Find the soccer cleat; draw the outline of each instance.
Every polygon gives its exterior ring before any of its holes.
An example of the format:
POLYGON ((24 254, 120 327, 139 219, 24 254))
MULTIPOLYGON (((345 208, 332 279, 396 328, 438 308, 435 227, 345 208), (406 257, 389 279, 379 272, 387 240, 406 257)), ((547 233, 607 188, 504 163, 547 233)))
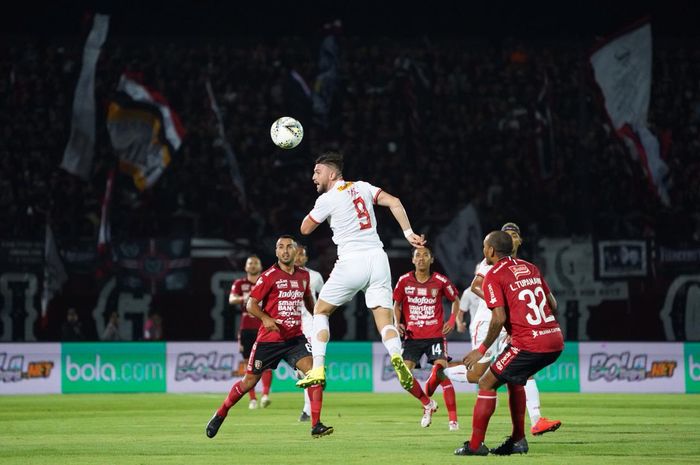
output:
POLYGON ((332 426, 326 426, 319 422, 313 426, 311 430, 311 434, 313 438, 317 438, 328 435, 333 434, 334 430, 332 426))
POLYGON ((310 421, 310 415, 309 415, 305 412, 303 410, 299 418, 299 422, 305 422, 310 421))
POLYGON ((261 404, 260 402, 261 408, 265 408, 269 406, 271 403, 271 402, 268 395, 263 395, 261 398, 261 404))
POLYGON ((457 421, 449 421, 448 425, 449 429, 449 431, 457 431, 460 429, 457 421))
POLYGON ((396 354, 391 357, 391 363, 395 370, 397 374, 400 383, 403 388, 409 392, 413 385, 413 376, 400 355, 396 354))
POLYGON ((548 432, 553 432, 557 430, 561 425, 561 421, 557 420, 550 420, 546 418, 542 417, 537 421, 537 423, 531 427, 531 433, 536 436, 541 435, 548 432))
POLYGON ((516 453, 523 454, 527 454, 529 449, 528 444, 525 437, 518 441, 514 441, 510 435, 501 445, 497 447, 490 450, 490 454, 501 455, 511 455, 516 453))
POLYGON ((216 412, 208 423, 206 427, 206 433, 207 437, 211 438, 215 437, 221 425, 225 419, 225 417, 219 416, 216 412))
POLYGON ((433 413, 437 410, 438 406, 437 402, 435 400, 431 400, 428 404, 423 406, 424 413, 421 422, 421 427, 425 428, 430 426, 432 422, 432 417, 433 413))
POLYGON ((325 367, 321 366, 322 367, 313 368, 308 372, 305 377, 296 382, 296 386, 303 389, 307 388, 314 385, 325 385, 325 367))
POLYGON ((454 455, 463 456, 475 455, 480 456, 485 456, 489 454, 489 450, 482 441, 481 445, 475 451, 470 449, 469 445, 469 441, 466 441, 463 446, 459 448, 454 451, 454 455))
POLYGON ((248 408, 251 410, 253 410, 257 409, 258 405, 257 404, 257 400, 255 399, 251 399, 253 400, 250 400, 248 408))

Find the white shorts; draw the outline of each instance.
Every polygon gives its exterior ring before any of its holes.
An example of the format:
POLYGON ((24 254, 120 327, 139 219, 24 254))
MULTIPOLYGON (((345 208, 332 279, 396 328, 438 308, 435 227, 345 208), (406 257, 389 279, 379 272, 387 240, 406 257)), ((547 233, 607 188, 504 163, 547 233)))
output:
MULTIPOLYGON (((471 336, 472 345, 472 349, 478 348, 484 341, 488 332, 490 321, 490 320, 476 320, 471 322, 469 328, 471 336)), ((502 346, 504 340, 507 334, 503 329, 494 342, 487 350, 478 362, 479 363, 490 363, 496 359, 503 347, 502 346)))
POLYGON ((360 291, 365 292, 365 301, 368 308, 382 307, 393 309, 391 278, 391 273, 387 254, 381 249, 373 249, 373 250, 343 254, 337 261, 328 279, 321 290, 318 298, 338 307, 348 302, 360 291))

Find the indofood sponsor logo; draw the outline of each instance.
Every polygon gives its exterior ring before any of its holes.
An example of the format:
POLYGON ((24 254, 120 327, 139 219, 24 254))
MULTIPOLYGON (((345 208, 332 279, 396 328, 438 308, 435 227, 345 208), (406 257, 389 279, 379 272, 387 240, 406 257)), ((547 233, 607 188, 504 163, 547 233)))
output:
POLYGON ((104 343, 100 344, 78 343, 64 343, 62 347, 63 368, 62 379, 63 392, 164 392, 166 388, 165 343, 104 343))

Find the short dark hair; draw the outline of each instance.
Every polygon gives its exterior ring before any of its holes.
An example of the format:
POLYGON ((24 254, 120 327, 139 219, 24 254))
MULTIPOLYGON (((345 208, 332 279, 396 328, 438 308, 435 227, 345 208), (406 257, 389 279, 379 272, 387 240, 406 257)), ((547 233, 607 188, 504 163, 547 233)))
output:
MULTIPOLYGON (((433 254, 432 246, 426 244, 422 247, 428 251, 431 257, 434 257, 434 252, 433 254)), ((414 257, 417 250, 420 248, 414 247, 411 253, 412 257, 414 257)))
POLYGON ((295 237, 291 235, 287 234, 283 234, 279 236, 278 235, 278 240, 281 239, 291 239, 295 244, 299 244, 298 243, 295 237))
POLYGON ((259 256, 256 254, 251 254, 245 259, 247 260, 253 258, 259 260, 261 260, 259 256))
POLYGON ((339 174, 342 174, 343 166, 343 156, 340 152, 334 151, 325 151, 320 154, 315 161, 315 164, 322 164, 330 166, 336 169, 339 174))
POLYGON ((502 257, 506 256, 510 256, 513 250, 513 244, 512 237, 508 233, 501 231, 493 231, 488 234, 487 239, 487 244, 493 247, 497 256, 502 257))

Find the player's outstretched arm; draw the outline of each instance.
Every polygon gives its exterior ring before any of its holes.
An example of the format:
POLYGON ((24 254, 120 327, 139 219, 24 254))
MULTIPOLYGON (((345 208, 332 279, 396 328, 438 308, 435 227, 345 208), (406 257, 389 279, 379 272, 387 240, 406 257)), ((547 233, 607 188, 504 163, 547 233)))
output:
POLYGON ((418 235, 413 232, 406 212, 399 198, 396 197, 389 194, 382 190, 377 197, 376 203, 381 206, 388 207, 403 231, 405 236, 409 243, 415 247, 420 248, 424 246, 426 241, 425 240, 424 235, 418 235))
POLYGON ((482 287, 484 276, 478 274, 474 276, 474 277, 470 287, 471 291, 483 300, 485 300, 485 299, 482 287))
POLYGON ((307 235, 311 234, 318 226, 320 224, 313 221, 309 215, 307 215, 302 222, 301 226, 300 227, 300 231, 302 235, 307 235))

